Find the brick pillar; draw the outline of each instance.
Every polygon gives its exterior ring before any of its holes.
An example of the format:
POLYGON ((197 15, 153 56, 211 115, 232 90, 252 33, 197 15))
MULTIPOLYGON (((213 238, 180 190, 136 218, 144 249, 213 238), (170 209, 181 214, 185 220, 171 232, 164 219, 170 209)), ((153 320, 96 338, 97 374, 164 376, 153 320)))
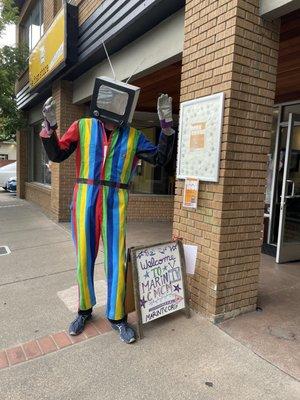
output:
POLYGON ((174 236, 183 237, 185 242, 198 245, 196 273, 189 281, 191 304, 194 309, 202 312, 216 322, 256 308, 263 223, 265 181, 267 154, 269 150, 273 103, 274 99, 279 35, 279 24, 264 21, 259 16, 259 0, 221 0, 217 1, 197 0, 187 0, 186 5, 185 30, 181 92, 181 102, 220 92, 225 92, 226 98, 222 142, 220 178, 218 183, 200 183, 198 210, 190 211, 182 207, 183 181, 177 181, 174 218, 174 236))
POLYGON ((17 132, 16 138, 17 144, 17 197, 24 199, 25 197, 25 182, 27 181, 28 169, 28 163, 27 140, 27 134, 26 130, 22 130, 24 131, 17 132))
MULTIPOLYGON (((54 218, 60 221, 68 221, 70 217, 70 212, 69 208, 71 200, 75 177, 75 151, 74 154, 62 163, 58 164, 53 162, 51 169, 52 173, 51 208, 54 218)), ((72 86, 72 82, 64 81, 56 81, 53 85, 52 90, 52 94, 55 100, 57 109, 57 113, 58 129, 57 133, 59 136, 63 135, 70 125, 76 120, 82 117, 85 107, 72 104, 72 99, 73 93, 72 86)))

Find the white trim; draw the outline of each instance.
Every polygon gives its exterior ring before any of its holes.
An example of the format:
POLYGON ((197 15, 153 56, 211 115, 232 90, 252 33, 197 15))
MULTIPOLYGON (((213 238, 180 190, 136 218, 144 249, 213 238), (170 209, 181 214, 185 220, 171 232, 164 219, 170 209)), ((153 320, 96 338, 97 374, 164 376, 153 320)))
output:
POLYGON ((291 150, 291 142, 293 130, 293 114, 289 113, 289 117, 287 133, 285 155, 284 166, 282 182, 282 188, 280 206, 279 222, 278 233, 277 247, 276 258, 276 263, 284 262, 286 260, 282 260, 282 251, 284 244, 284 233, 286 214, 286 203, 287 181, 290 161, 291 155, 290 156, 291 150))
POLYGON ((275 203, 275 193, 278 171, 277 172, 278 166, 279 149, 280 129, 280 125, 282 114, 282 106, 278 106, 278 113, 276 130, 275 145, 273 159, 273 168, 272 183, 271 190, 270 213, 270 221, 268 229, 268 244, 271 244, 271 240, 273 231, 274 231, 275 217, 276 208, 275 203))
POLYGON ((300 99, 298 100, 292 101, 280 103, 276 103, 275 102, 274 107, 285 106, 297 104, 300 104, 300 99))
POLYGON ((296 10, 300 8, 299 1, 300 0, 260 0, 260 15, 265 18, 270 19, 275 19, 285 15, 296 10))

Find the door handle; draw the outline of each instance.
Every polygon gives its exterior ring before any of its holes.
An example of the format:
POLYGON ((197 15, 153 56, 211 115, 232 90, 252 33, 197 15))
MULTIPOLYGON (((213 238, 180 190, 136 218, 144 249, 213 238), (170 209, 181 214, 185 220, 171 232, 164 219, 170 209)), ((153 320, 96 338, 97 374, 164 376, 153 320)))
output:
POLYGON ((295 195, 295 184, 293 180, 287 180, 286 182, 292 183, 292 190, 291 195, 285 196, 285 198, 293 198, 295 195))

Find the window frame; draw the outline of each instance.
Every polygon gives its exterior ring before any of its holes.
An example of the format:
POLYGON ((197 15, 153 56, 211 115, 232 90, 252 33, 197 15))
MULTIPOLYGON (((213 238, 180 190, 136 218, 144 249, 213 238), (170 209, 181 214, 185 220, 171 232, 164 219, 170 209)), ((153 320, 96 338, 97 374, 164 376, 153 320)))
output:
MULTIPOLYGON (((30 183, 33 183, 45 186, 45 187, 50 188, 52 187, 52 177, 50 174, 51 178, 51 183, 46 183, 45 180, 45 174, 43 173, 44 182, 41 182, 35 179, 35 160, 34 155, 36 154, 35 143, 35 135, 39 135, 38 134, 35 130, 37 126, 41 125, 42 121, 41 119, 30 126, 29 135, 28 133, 27 150, 27 156, 29 161, 27 170, 28 175, 28 179, 26 180, 30 183)), ((42 158, 46 155, 47 159, 48 157, 42 145, 42 151, 43 153, 42 158)))
POLYGON ((27 45, 30 53, 31 53, 37 44, 44 34, 44 4, 43 0, 36 0, 30 8, 19 25, 20 30, 19 37, 19 42, 27 45), (33 14, 37 7, 38 8, 39 18, 39 38, 37 42, 33 46, 32 23, 33 14), (27 31, 28 28, 28 33, 27 31))

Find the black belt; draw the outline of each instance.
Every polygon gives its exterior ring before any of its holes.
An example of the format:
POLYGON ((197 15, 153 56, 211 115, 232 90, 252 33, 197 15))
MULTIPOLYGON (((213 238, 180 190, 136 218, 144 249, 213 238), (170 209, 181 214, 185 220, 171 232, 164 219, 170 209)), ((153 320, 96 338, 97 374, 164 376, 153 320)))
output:
POLYGON ((107 186, 110 187, 124 189, 128 189, 130 185, 126 184, 117 182, 102 180, 96 180, 81 178, 77 178, 76 181, 78 183, 93 185, 107 186))

